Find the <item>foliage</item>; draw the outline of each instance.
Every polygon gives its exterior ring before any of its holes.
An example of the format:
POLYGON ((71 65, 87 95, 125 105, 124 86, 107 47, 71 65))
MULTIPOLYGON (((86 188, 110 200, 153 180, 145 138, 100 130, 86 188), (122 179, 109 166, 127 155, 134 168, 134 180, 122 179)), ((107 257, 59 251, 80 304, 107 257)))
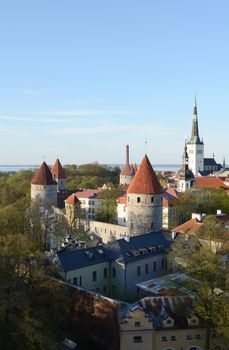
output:
POLYGON ((114 168, 109 167, 104 165, 102 165, 96 162, 97 163, 86 164, 78 166, 74 165, 66 165, 65 168, 67 172, 68 182, 67 186, 69 190, 73 190, 85 188, 94 188, 102 186, 106 181, 111 182, 114 184, 118 184, 119 178, 120 169, 118 167, 114 168))
POLYGON ((220 250, 216 251, 216 253, 213 251, 211 242, 215 239, 222 241, 224 238, 224 231, 219 229, 217 222, 211 223, 210 231, 208 224, 205 233, 205 240, 208 240, 208 244, 204 245, 200 244, 198 237, 193 236, 183 239, 184 238, 179 238, 173 243, 171 252, 169 254, 169 260, 173 262, 173 267, 176 266, 180 270, 187 272, 191 278, 189 285, 184 287, 188 288, 194 292, 196 296, 194 304, 194 311, 202 320, 206 330, 205 349, 210 350, 210 334, 213 330, 219 332, 222 336, 227 337, 228 335, 229 319, 229 308, 228 297, 226 296, 227 288, 227 282, 228 268, 223 269, 221 268, 222 256, 219 254, 220 250))
POLYGON ((96 216, 98 221, 102 221, 110 223, 114 223, 116 214, 117 199, 122 193, 122 192, 119 188, 115 187, 110 187, 112 188, 105 189, 99 192, 98 195, 98 199, 100 199, 102 203, 96 211, 96 216))

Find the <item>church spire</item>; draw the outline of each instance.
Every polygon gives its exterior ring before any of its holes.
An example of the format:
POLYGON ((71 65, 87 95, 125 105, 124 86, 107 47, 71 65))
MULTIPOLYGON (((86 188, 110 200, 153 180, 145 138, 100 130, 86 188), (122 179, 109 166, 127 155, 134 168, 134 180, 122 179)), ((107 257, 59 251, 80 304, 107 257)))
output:
POLYGON ((198 119, 197 112, 197 108, 196 95, 195 93, 195 97, 193 111, 192 129, 192 133, 191 136, 190 143, 199 144, 201 144, 202 143, 199 136, 198 119))

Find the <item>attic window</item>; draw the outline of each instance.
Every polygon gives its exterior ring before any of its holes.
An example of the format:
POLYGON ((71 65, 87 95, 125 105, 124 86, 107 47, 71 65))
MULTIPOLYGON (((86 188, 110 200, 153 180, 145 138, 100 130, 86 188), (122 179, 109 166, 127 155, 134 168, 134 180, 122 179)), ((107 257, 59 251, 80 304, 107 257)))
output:
POLYGON ((135 322, 135 327, 140 327, 141 326, 141 322, 137 321, 139 322, 135 322))
POLYGON ((167 324, 171 324, 172 323, 171 319, 168 319, 167 322, 167 324))
POLYGON ((140 203, 141 199, 140 201, 140 197, 137 197, 137 203, 140 203))

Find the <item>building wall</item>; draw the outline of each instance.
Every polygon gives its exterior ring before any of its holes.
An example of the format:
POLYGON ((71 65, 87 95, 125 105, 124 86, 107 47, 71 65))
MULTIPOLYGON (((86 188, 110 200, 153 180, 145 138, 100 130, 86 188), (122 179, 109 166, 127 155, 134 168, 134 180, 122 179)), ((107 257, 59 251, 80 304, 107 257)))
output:
POLYGON ((163 199, 162 194, 154 195, 147 195, 127 194, 128 220, 128 225, 131 237, 132 236, 143 234, 152 231, 156 232, 162 230, 162 205, 163 199))
POLYGON ((189 168, 194 174, 196 177, 198 174, 198 170, 203 171, 204 169, 204 145, 202 144, 195 144, 187 143, 187 150, 189 158, 189 168))
POLYGON ((111 241, 119 239, 123 237, 124 236, 129 236, 129 234, 128 227, 111 224, 103 222, 95 221, 90 221, 89 224, 89 230, 97 234, 102 240, 105 244, 111 241))
POLYGON ((39 185, 31 184, 31 199, 39 202, 44 205, 46 204, 50 204, 56 206, 57 204, 57 185, 39 185))
POLYGON ((129 263, 127 264, 126 269, 126 295, 131 299, 135 299, 137 296, 137 289, 136 284, 140 282, 148 280, 156 277, 162 274, 164 270, 165 262, 165 257, 164 253, 158 255, 147 257, 146 255, 143 259, 129 263), (148 272, 147 272, 146 268, 147 269, 146 265, 148 265, 148 272), (139 271, 140 269, 140 273, 139 275, 139 271), (164 261, 163 263, 161 262, 164 261))
POLYGON ((133 178, 133 176, 120 175, 120 185, 129 185, 133 178))
POLYGON ((74 278, 77 278, 77 284, 82 287, 92 291, 95 291, 103 293, 105 292, 104 287, 106 286, 108 292, 110 271, 109 268, 109 262, 105 261, 107 262, 100 262, 100 263, 87 266, 70 271, 66 273, 61 271, 59 273, 67 282, 75 284, 74 278), (94 280, 93 282, 93 272, 96 272, 97 277, 95 282, 94 280), (104 278, 104 271, 105 267, 107 270, 107 278, 104 278), (80 281, 80 276, 81 278, 81 284, 80 281))
POLYGON ((125 204, 120 204, 120 202, 117 206, 117 217, 118 225, 126 226, 127 224, 127 205, 125 204))
POLYGON ((101 205, 101 200, 96 198, 80 198, 78 195, 78 199, 79 199, 81 203, 81 207, 82 213, 85 218, 90 220, 94 220, 96 217, 96 212, 97 208, 101 205))

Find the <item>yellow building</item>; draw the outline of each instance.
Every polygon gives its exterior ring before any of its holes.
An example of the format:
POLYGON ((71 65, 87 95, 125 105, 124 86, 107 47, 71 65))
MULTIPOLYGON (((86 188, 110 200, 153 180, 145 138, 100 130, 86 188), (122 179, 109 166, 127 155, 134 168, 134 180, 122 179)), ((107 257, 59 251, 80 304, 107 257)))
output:
MULTIPOLYGON (((205 330, 200 327, 199 320, 194 314, 188 318, 184 319, 172 318, 166 310, 166 304, 169 309, 173 302, 167 298, 147 298, 151 301, 146 305, 147 311, 137 305, 132 308, 127 314, 128 315, 122 317, 120 325, 120 350, 204 350, 205 334, 205 330)), ((229 350, 229 345, 224 344, 217 334, 212 334, 211 343, 211 350, 229 350)))

